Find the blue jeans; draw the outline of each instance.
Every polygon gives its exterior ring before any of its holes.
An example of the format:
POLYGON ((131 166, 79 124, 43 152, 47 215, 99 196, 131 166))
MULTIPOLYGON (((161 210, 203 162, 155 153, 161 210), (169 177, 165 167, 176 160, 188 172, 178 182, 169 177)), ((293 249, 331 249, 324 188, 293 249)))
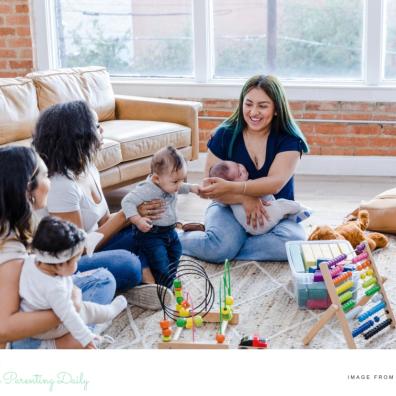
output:
POLYGON ((92 257, 82 256, 78 263, 78 270, 82 272, 93 269, 100 268, 105 268, 111 272, 116 280, 117 290, 121 291, 129 289, 140 284, 142 279, 141 268, 141 261, 133 252, 135 244, 135 232, 131 227, 127 227, 112 237, 99 251, 94 253, 92 257))
POLYGON ((182 249, 176 230, 172 229, 164 231, 159 229, 154 226, 154 231, 150 231, 146 233, 137 231, 136 236, 136 243, 138 247, 139 257, 145 257, 156 281, 156 283, 169 287, 171 287, 174 276, 176 272, 179 260, 182 253, 182 249))
MULTIPOLYGON (((116 282, 112 274, 108 271, 102 268, 100 268, 87 274, 80 273, 73 275, 73 283, 82 290, 82 299, 85 301, 89 301, 104 305, 111 303, 114 297, 116 288, 116 282)), ((25 338, 11 343, 11 349, 38 349, 40 346, 41 340, 30 338, 25 338)))
POLYGON ((238 223, 229 207, 213 202, 207 209, 205 217, 205 232, 200 231, 179 233, 179 237, 183 248, 183 254, 199 258, 199 259, 215 263, 222 263, 227 259, 269 261, 285 261, 287 258, 285 247, 285 242, 293 240, 306 240, 305 233, 301 225, 286 219, 282 221, 269 232, 265 234, 254 236, 247 234, 243 227, 238 223))

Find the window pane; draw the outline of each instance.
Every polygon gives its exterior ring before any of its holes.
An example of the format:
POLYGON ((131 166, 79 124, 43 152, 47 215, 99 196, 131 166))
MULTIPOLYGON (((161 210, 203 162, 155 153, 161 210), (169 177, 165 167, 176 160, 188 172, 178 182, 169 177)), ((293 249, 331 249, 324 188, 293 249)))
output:
POLYGON ((320 0, 316 1, 308 0, 213 0, 214 43, 215 47, 215 77, 246 77, 256 73, 274 73, 284 78, 303 78, 362 79, 362 49, 364 0, 320 0))
POLYGON ((146 76, 191 76, 193 72, 192 6, 192 0, 151 1, 143 0, 56 0, 55 14, 58 36, 58 49, 59 63, 63 67, 94 65, 105 65, 112 74, 146 76))
POLYGON ((396 1, 387 0, 386 7, 386 42, 385 65, 385 79, 396 79, 396 1))

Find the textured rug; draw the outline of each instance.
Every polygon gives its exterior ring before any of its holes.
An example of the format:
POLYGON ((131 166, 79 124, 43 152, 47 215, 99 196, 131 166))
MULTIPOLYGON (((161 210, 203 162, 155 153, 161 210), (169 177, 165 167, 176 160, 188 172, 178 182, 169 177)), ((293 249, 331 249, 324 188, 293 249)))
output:
MULTIPOLYGON (((241 262, 237 261, 232 263, 231 273, 232 291, 235 302, 235 311, 240 313, 239 325, 229 325, 226 333, 232 347, 236 347, 243 336, 258 334, 269 341, 270 348, 281 349, 310 348, 322 349, 347 348, 339 323, 334 319, 320 331, 307 348, 303 346, 302 339, 311 326, 317 321, 322 311, 316 310, 300 310, 294 298, 291 272, 287 262, 241 262)), ((119 316, 107 331, 116 341, 107 348, 157 348, 157 343, 160 339, 159 321, 163 318, 162 311, 155 312, 130 306, 128 310, 119 316)), ((381 251, 375 251, 374 257, 380 273, 388 278, 385 287, 394 310, 396 310, 396 237, 391 237, 389 246, 381 251)), ((389 327, 368 341, 356 339, 358 347, 372 348, 396 348, 396 330, 389 327)), ((223 273, 222 266, 215 265, 201 262, 217 292, 220 279, 223 273)), ((208 324, 196 330, 194 336, 197 341, 211 341, 215 339, 216 325, 208 324)), ((197 279, 188 279, 185 287, 198 302, 202 290, 197 279)), ((180 340, 192 340, 191 330, 184 330, 180 340)), ((216 300, 214 310, 218 306, 216 300)))

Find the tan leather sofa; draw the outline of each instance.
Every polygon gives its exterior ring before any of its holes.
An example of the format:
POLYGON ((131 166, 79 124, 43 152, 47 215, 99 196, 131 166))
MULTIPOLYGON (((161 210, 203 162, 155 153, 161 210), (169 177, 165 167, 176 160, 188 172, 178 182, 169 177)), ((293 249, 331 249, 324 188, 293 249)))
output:
POLYGON ((104 130, 104 146, 96 160, 96 164, 101 173, 102 186, 106 189, 110 189, 131 183, 143 178, 148 174, 151 157, 158 149, 167 145, 172 145, 179 149, 187 160, 197 159, 199 147, 198 126, 198 113, 202 105, 197 102, 171 100, 126 96, 115 96, 106 69, 102 67, 86 67, 84 68, 62 69, 31 73, 23 78, 0 78, 0 146, 13 144, 22 145, 30 145, 32 132, 40 111, 54 104, 74 100, 86 100, 97 113, 104 130))

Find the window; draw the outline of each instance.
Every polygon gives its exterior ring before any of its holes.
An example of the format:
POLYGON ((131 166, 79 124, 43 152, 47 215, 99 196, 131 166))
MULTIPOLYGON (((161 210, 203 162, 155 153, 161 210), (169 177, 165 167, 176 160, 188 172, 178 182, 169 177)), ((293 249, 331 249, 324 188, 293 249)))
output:
POLYGON ((387 0, 386 7, 386 35, 385 58, 385 72, 384 70, 385 79, 396 79, 396 2, 393 0, 387 0))
POLYGON ((193 70, 192 4, 191 0, 154 1, 140 0, 114 0, 110 2, 106 0, 56 0, 55 7, 55 14, 58 49, 58 64, 63 67, 94 65, 104 65, 114 75, 155 76, 192 76, 193 70))
POLYGON ((285 78, 324 78, 362 80, 363 0, 323 0, 319 1, 305 0, 241 0, 237 1, 213 0, 214 41, 215 49, 215 77, 245 77, 259 73, 273 73, 285 78))

